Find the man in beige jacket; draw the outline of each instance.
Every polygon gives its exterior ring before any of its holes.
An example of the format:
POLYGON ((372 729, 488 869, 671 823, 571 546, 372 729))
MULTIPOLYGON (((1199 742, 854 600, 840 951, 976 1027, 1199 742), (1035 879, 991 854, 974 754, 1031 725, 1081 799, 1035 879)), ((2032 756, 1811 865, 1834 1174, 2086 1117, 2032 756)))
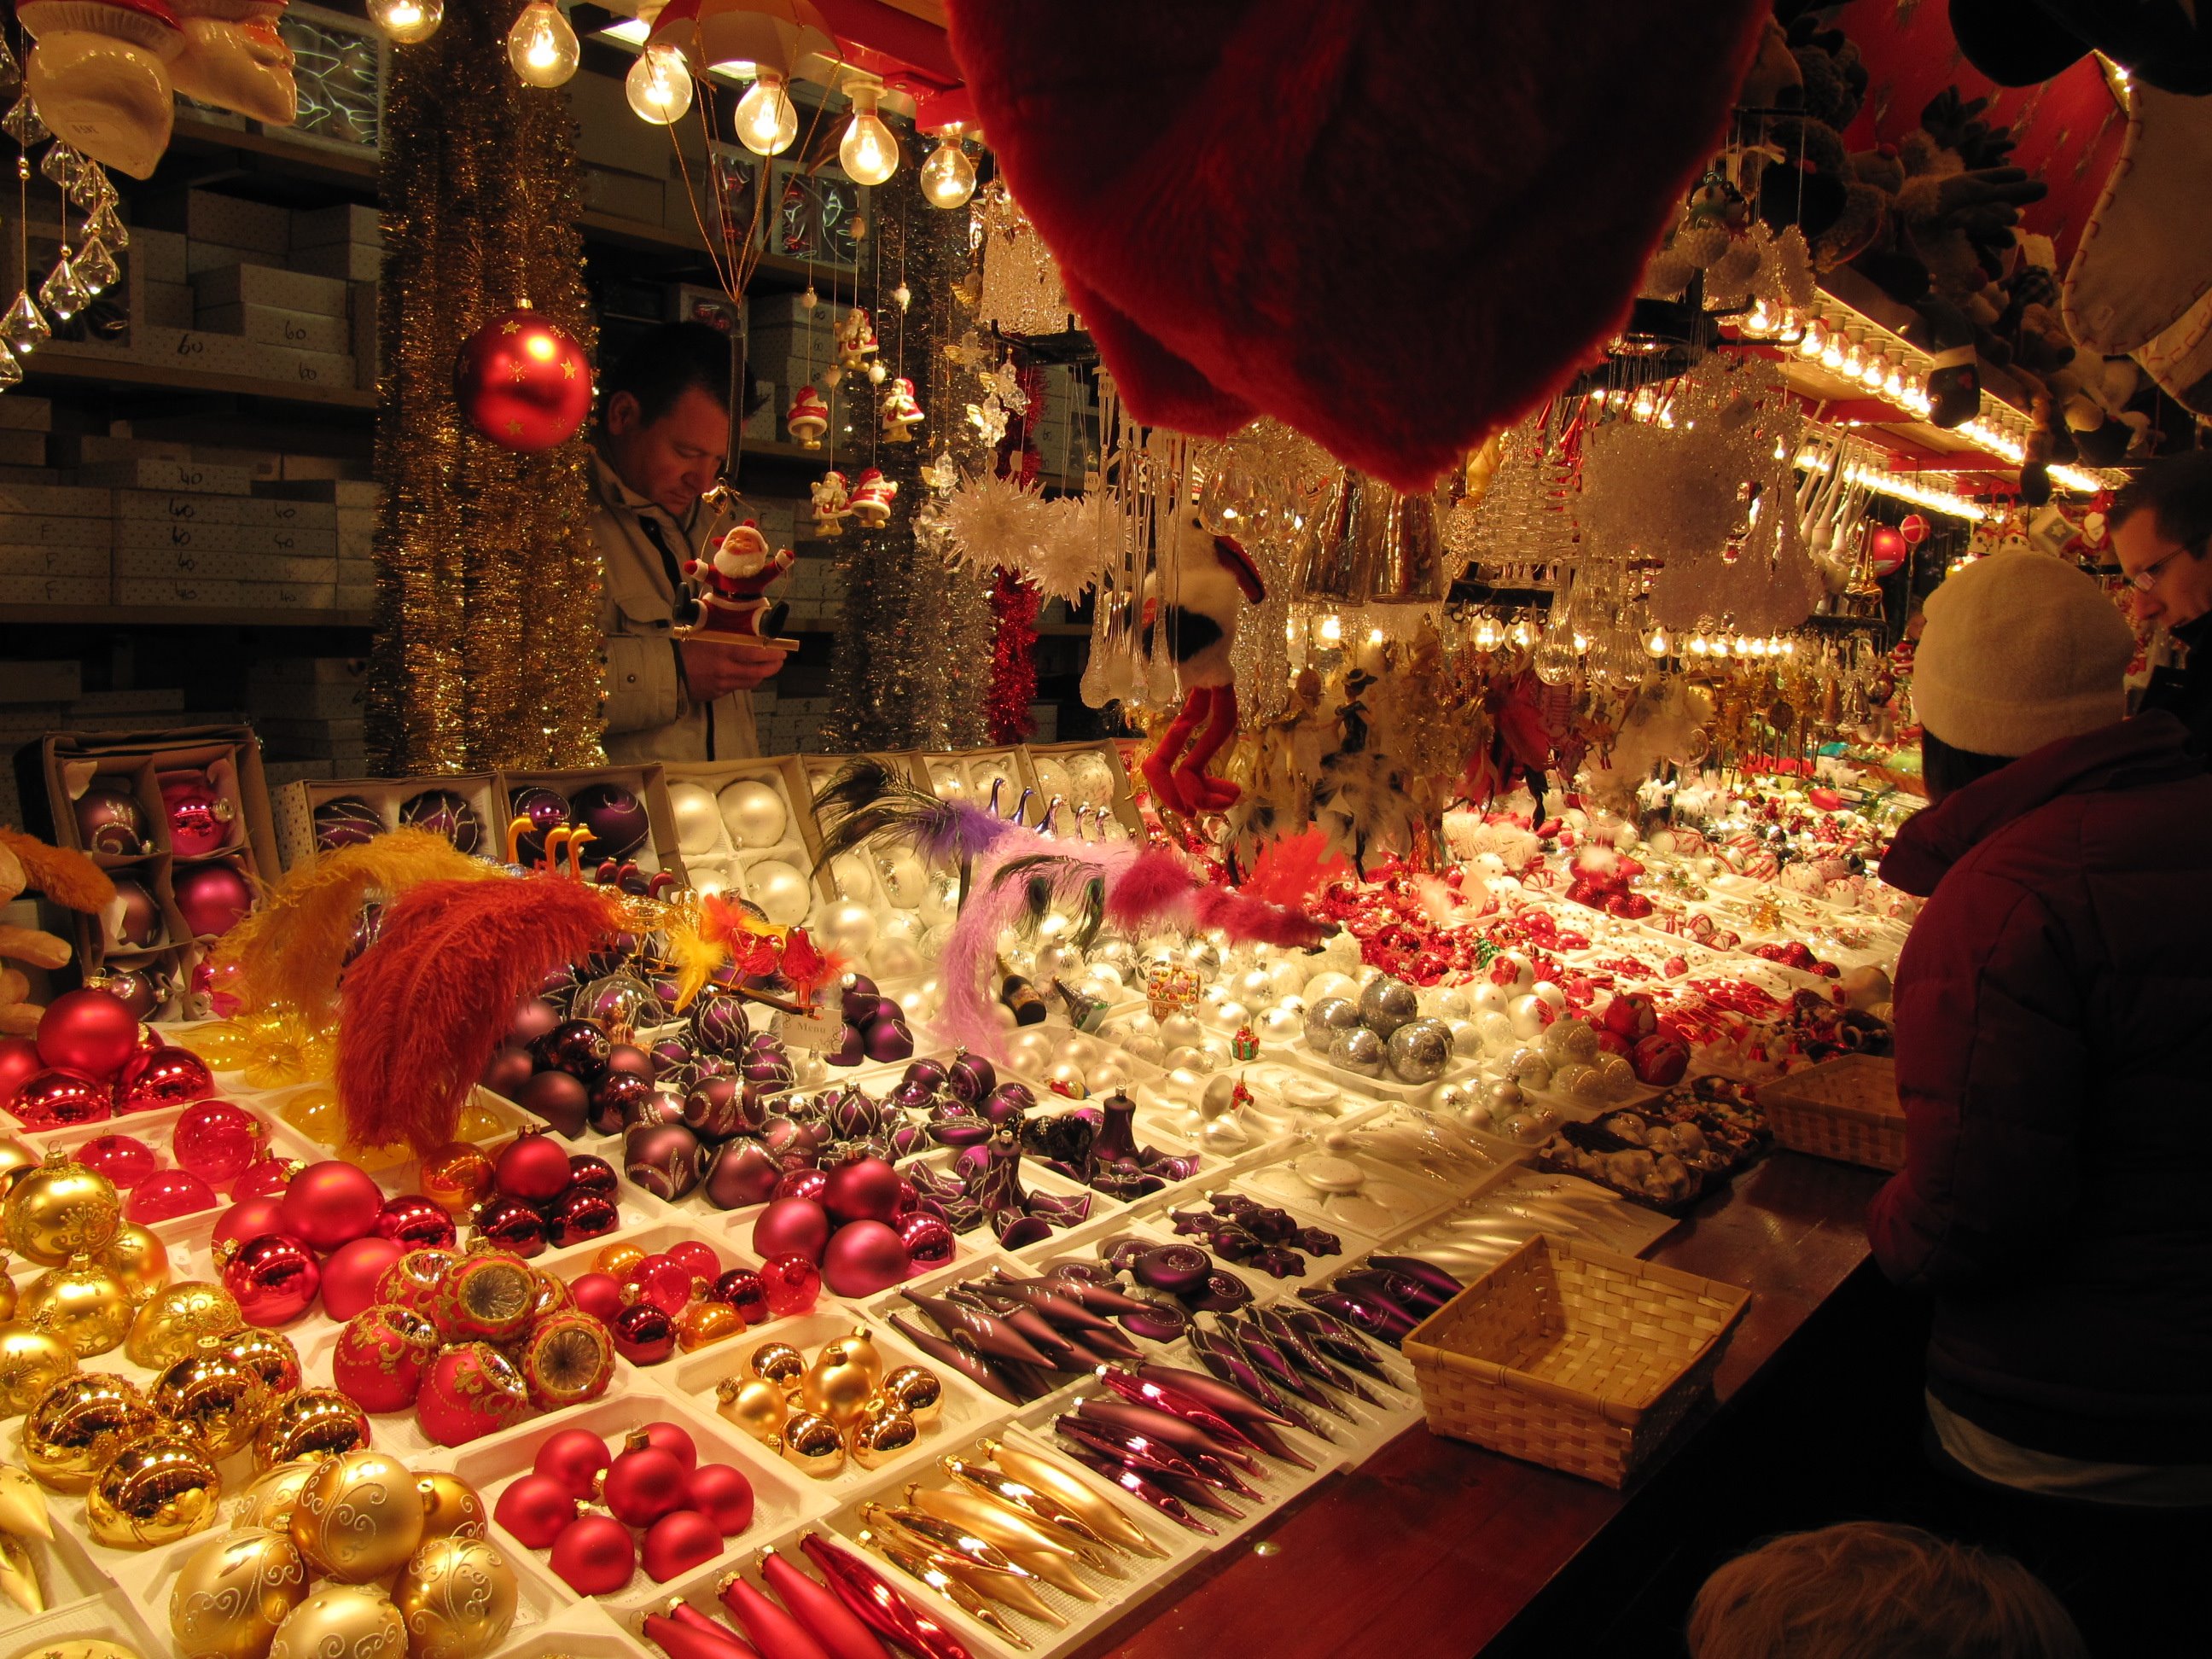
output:
POLYGON ((593 529, 603 562, 602 627, 606 714, 604 743, 611 762, 744 759, 758 754, 750 693, 781 667, 786 653, 763 647, 673 639, 685 562, 696 555, 706 526, 700 498, 720 476, 728 452, 732 353, 726 336, 702 324, 670 325, 642 337, 601 380, 602 416, 592 458, 593 529))

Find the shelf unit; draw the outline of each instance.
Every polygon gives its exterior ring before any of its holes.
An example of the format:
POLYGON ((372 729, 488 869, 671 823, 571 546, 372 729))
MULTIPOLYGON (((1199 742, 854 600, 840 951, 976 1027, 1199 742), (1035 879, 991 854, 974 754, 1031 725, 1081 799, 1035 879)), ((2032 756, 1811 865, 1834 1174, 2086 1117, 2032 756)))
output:
POLYGON ((263 610, 216 607, 168 608, 140 606, 18 605, 7 607, 8 623, 56 626, 302 628, 369 629, 374 623, 372 611, 360 610, 263 610))

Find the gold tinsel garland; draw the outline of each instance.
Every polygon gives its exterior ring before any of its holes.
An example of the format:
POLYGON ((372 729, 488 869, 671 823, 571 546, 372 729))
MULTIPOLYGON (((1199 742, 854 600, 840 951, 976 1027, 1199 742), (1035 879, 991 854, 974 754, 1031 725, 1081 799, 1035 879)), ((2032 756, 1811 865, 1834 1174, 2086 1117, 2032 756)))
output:
POLYGON ((589 525, 587 450, 582 436, 541 454, 515 454, 470 430, 455 404, 453 368, 461 343, 483 323, 526 301, 593 352, 597 335, 582 277, 581 177, 565 94, 522 86, 507 62, 505 41, 522 0, 488 0, 450 9, 430 40, 394 49, 385 119, 381 184, 385 251, 378 306, 381 373, 377 471, 385 489, 378 526, 376 629, 367 716, 371 759, 387 775, 589 764, 600 761, 599 562, 589 525))

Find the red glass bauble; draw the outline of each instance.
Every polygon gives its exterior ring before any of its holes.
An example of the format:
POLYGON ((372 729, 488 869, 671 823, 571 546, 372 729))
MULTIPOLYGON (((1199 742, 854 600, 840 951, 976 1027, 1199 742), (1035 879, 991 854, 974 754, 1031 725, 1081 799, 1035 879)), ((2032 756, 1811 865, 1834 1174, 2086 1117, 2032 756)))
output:
POLYGON ((895 1226, 914 1272, 950 1264, 957 1252, 957 1240, 949 1225, 939 1216, 918 1211, 901 1217, 895 1226))
POLYGON ((415 1403, 423 1376, 439 1351, 435 1328, 417 1312, 390 1304, 378 1304, 358 1311, 347 1320, 333 1351, 332 1370, 335 1386, 369 1413, 403 1411, 415 1403))
POLYGON ((222 935, 252 910, 254 892, 244 873, 232 863, 221 860, 207 864, 179 867, 172 873, 171 884, 174 904, 195 938, 211 938, 222 935))
POLYGON ((418 1425, 437 1444, 461 1445, 524 1420, 531 1410, 521 1372, 500 1352, 483 1342, 470 1342, 444 1349, 430 1365, 416 1399, 418 1425))
POLYGON ((420 1164, 419 1183, 422 1193, 456 1216, 470 1212, 494 1190, 493 1164, 477 1146, 453 1141, 424 1156, 420 1164))
POLYGON ((551 1413, 596 1399, 605 1392, 615 1374, 616 1354, 608 1327, 598 1319, 570 1307, 538 1318, 514 1351, 515 1360, 523 1375, 532 1404, 540 1412, 551 1413))
POLYGON ((554 1248, 560 1249, 617 1231, 620 1224, 620 1211, 615 1200, 607 1194, 576 1188, 568 1190, 544 1209, 544 1224, 546 1237, 554 1248))
POLYGON ((282 1199, 288 1231, 317 1249, 328 1250, 374 1232, 386 1196, 373 1179, 356 1165, 331 1158, 307 1166, 291 1182, 282 1199))
POLYGON ((636 1365, 656 1364, 670 1358, 678 1337, 672 1316, 652 1303, 641 1300, 622 1308, 609 1328, 617 1353, 636 1365))
POLYGON ((102 1120, 112 1115, 106 1086, 81 1073, 48 1068, 33 1073, 19 1085, 8 1109, 28 1129, 45 1130, 102 1120))
POLYGON ((590 1498, 596 1477, 610 1467, 612 1459, 602 1437, 588 1430, 574 1428, 559 1431, 542 1443, 532 1462, 533 1473, 552 1480, 572 1496, 580 1499, 590 1498))
POLYGON ((689 1471, 675 1455, 650 1445, 624 1450, 612 1460, 602 1486, 602 1499, 616 1518, 630 1526, 647 1527, 683 1505, 689 1471))
POLYGON ((283 1206, 276 1196, 260 1194, 235 1201, 218 1217, 212 1229, 212 1242, 218 1244, 227 1241, 240 1244, 265 1234, 283 1232, 283 1206))
POLYGON ((581 1595, 603 1595, 619 1590, 628 1584, 635 1570, 635 1557, 630 1531, 611 1516, 587 1514, 569 1523, 553 1542, 550 1559, 554 1571, 573 1589, 581 1595))
POLYGON ((640 1560, 648 1576, 657 1583, 665 1583, 722 1553, 722 1533, 715 1522, 695 1509, 681 1508, 668 1513, 651 1526, 641 1542, 640 1560))
POLYGON ((694 1278, 713 1283, 723 1271, 720 1261, 713 1248, 702 1241, 686 1239, 671 1244, 664 1254, 679 1264, 694 1278))
POLYGON ((841 1228, 830 1239, 823 1260, 822 1279, 834 1294, 854 1300, 873 1296, 908 1278, 912 1266, 899 1232, 881 1221, 859 1220, 841 1228))
POLYGON ((453 1249, 457 1242, 458 1230, 453 1219, 439 1204, 419 1194, 405 1194, 386 1199, 376 1219, 375 1236, 409 1249, 453 1249))
POLYGON ((313 1251, 300 1239, 283 1234, 265 1234, 221 1253, 228 1255, 222 1268, 222 1282, 236 1301, 246 1321, 250 1324, 274 1328, 301 1316, 314 1305, 322 1277, 313 1251))
POLYGON ((455 397, 461 413, 477 433, 504 447, 522 452, 543 451, 564 443, 580 430, 589 411, 592 392, 590 362, 579 342, 535 311, 524 307, 492 319, 471 335, 460 349, 454 368, 455 397))
POLYGON ((123 1206, 126 1219, 145 1226, 213 1207, 219 1202, 217 1193, 198 1176, 183 1170, 158 1170, 149 1174, 132 1188, 123 1206))
POLYGON ((398 1305, 424 1315, 437 1325, 440 1316, 435 1303, 446 1276, 459 1261, 458 1255, 450 1249, 429 1248, 410 1250, 387 1270, 379 1284, 378 1302, 398 1305))
POLYGON ((821 1204, 829 1184, 829 1173, 817 1168, 805 1167, 787 1170, 779 1180, 773 1194, 775 1200, 799 1199, 817 1205, 821 1204))
POLYGON ((501 1152, 495 1163, 495 1178, 499 1193, 534 1203, 548 1202, 566 1190, 571 1177, 569 1154, 547 1133, 531 1132, 524 1133, 501 1152))
POLYGON ((526 1547, 535 1549, 551 1548, 564 1529, 577 1518, 579 1499, 557 1482, 542 1474, 530 1474, 513 1482, 499 1497, 492 1515, 495 1522, 526 1547))
POLYGON ((265 1127, 255 1115, 228 1101, 203 1099, 187 1107, 178 1120, 172 1135, 172 1153, 179 1166, 212 1183, 228 1183, 262 1157, 266 1134, 265 1127))
POLYGON ((230 1185, 230 1196, 235 1200, 264 1196, 279 1199, 304 1166, 299 1160, 265 1155, 248 1165, 230 1185))
POLYGON ((158 1161, 151 1148, 133 1136, 112 1133, 98 1136, 82 1143, 75 1150, 75 1160, 105 1175, 118 1190, 128 1190, 156 1170, 158 1161))
POLYGON ((637 1297, 672 1315, 678 1313, 691 1301, 695 1276, 683 1265, 665 1255, 655 1255, 640 1262, 625 1275, 625 1284, 635 1291, 637 1297))
POLYGON ((574 1019, 562 1022, 531 1042, 532 1051, 540 1064, 574 1075, 589 1085, 597 1082, 605 1073, 611 1044, 602 1028, 590 1020, 574 1019))
POLYGON ((528 1260, 544 1252, 548 1243, 546 1220, 532 1205, 519 1198, 501 1196, 490 1199, 472 1218, 472 1237, 484 1239, 514 1255, 528 1260))
POLYGON ((535 1317, 539 1294, 537 1274, 513 1254, 486 1250, 462 1255, 442 1276, 428 1312, 449 1340, 505 1343, 520 1337, 535 1317))
POLYGON ((753 1252, 765 1258, 799 1256, 817 1263, 830 1239, 830 1224, 827 1212, 818 1202, 804 1196, 787 1196, 774 1200, 763 1210, 754 1224, 751 1238, 753 1252))
POLYGON ((10 1105, 16 1089, 26 1080, 47 1067, 40 1055, 35 1040, 28 1036, 0 1037, 0 1107, 10 1105))
POLYGON ((750 1524, 756 1503, 752 1485, 741 1471, 728 1464, 714 1463, 696 1467, 686 1481, 686 1500, 690 1507, 706 1516, 725 1537, 739 1534, 750 1524))
POLYGON ((821 1272, 813 1261, 804 1255, 790 1255, 769 1258, 759 1270, 771 1316, 778 1318, 805 1312, 815 1304, 822 1284, 821 1272))
POLYGON ((377 1304, 381 1277, 407 1252, 401 1244, 372 1235, 343 1244, 323 1262, 321 1292, 325 1310, 332 1319, 343 1321, 377 1304))
POLYGON ((610 1274, 590 1271, 579 1276, 569 1286, 572 1299, 577 1309, 606 1322, 611 1322, 623 1307, 621 1283, 610 1274))
POLYGON ((204 1060, 185 1048, 166 1046, 136 1053, 124 1066, 116 1085, 113 1103, 118 1112, 163 1109, 204 1099, 216 1091, 212 1073, 204 1060))
POLYGON ((160 788, 173 853, 181 857, 198 857, 221 851, 229 842, 238 814, 233 803, 215 788, 204 773, 185 772, 165 775, 160 780, 160 788))
POLYGON ((48 1066, 73 1071, 97 1079, 111 1078, 122 1070, 138 1048, 138 1022, 122 999, 104 989, 87 988, 67 992, 53 1000, 39 1020, 36 1040, 40 1055, 48 1066))
POLYGON ((1868 532, 1867 546, 1869 564, 1874 574, 1878 577, 1888 576, 1901 567, 1910 555, 1910 544, 1900 531, 1878 524, 1868 532))
POLYGON ((617 1196, 619 1178, 613 1167, 604 1159, 587 1154, 574 1154, 569 1158, 570 1188, 600 1193, 611 1198, 617 1196))
POLYGON ((765 1284, 758 1273, 750 1269, 741 1267, 729 1269, 713 1282, 712 1298, 736 1309, 750 1326, 763 1323, 771 1317, 765 1284))

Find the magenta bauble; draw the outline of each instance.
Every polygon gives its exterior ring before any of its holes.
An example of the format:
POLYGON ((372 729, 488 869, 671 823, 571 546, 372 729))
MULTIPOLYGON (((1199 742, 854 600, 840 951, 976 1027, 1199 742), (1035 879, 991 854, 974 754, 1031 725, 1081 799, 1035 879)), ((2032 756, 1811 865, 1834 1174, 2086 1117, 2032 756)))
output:
POLYGON ((265 1140, 265 1126, 252 1113, 226 1100, 204 1099, 190 1105, 181 1114, 173 1131, 172 1153, 179 1165, 216 1184, 233 1181, 261 1156, 265 1140))
POLYGON ((755 1505, 753 1486, 740 1470, 726 1463, 702 1464, 692 1471, 686 1482, 686 1500, 690 1507, 708 1516, 724 1537, 738 1535, 751 1523, 755 1505))
POLYGON ((171 884, 175 907, 195 938, 214 938, 226 933, 252 909, 253 890, 242 872, 230 862, 219 862, 180 867, 173 872, 171 884))
POLYGON ((823 1261, 823 1280, 834 1295, 858 1299, 874 1295, 905 1279, 910 1270, 909 1257, 898 1233, 882 1221, 860 1220, 841 1228, 830 1240, 823 1261))
POLYGON ((623 1589, 635 1571, 635 1556, 629 1529, 610 1516, 586 1515, 568 1524, 553 1543, 550 1559, 554 1571, 573 1589, 582 1595, 604 1595, 623 1589))
POLYGON ((882 1158, 867 1156, 828 1170, 821 1200, 833 1219, 844 1224, 864 1219, 889 1223, 899 1212, 899 1177, 891 1165, 882 1158))
POLYGON ((386 1197, 373 1179, 356 1165, 336 1160, 326 1160, 308 1165, 294 1178, 283 1200, 287 1231, 318 1249, 328 1250, 374 1232, 386 1197))
POLYGON ((380 1209, 375 1226, 375 1236, 409 1249, 432 1248, 452 1249, 457 1242, 458 1231, 453 1218, 441 1206, 421 1194, 406 1194, 389 1198, 380 1209))
POLYGON ((622 1285, 612 1275, 599 1272, 587 1272, 571 1282, 570 1290, 574 1304, 579 1310, 611 1324, 623 1307, 622 1285))
POLYGON ((864 1044, 868 1059, 878 1062, 891 1062, 908 1058, 914 1053, 915 1042, 911 1030, 902 1018, 889 1018, 874 1019, 865 1028, 864 1044))
POLYGON ((501 1152, 494 1167, 500 1193, 539 1204, 559 1196, 569 1183, 569 1155, 549 1134, 527 1132, 501 1152))
POLYGON ((596 1478, 609 1468, 612 1461, 603 1438, 589 1431, 573 1427, 555 1432, 541 1445, 532 1462, 534 1473, 551 1480, 576 1498, 590 1498, 596 1478))
POLYGON ((125 1063, 117 1080, 115 1096, 116 1109, 125 1112, 165 1109, 208 1097, 216 1089, 211 1071, 199 1056, 185 1048, 167 1046, 137 1051, 125 1063))
POLYGON ((616 1518, 630 1526, 647 1527, 683 1504, 688 1471, 677 1456, 650 1445, 624 1451, 612 1460, 602 1487, 602 1499, 616 1518))
POLYGON ((697 1510, 689 1508, 673 1510, 650 1526, 641 1546, 640 1560, 648 1576, 657 1583, 664 1583, 722 1553, 722 1534, 714 1521, 697 1510))
POLYGON ((36 1039, 40 1057, 48 1066, 74 1071, 97 1079, 109 1079, 120 1073, 138 1048, 138 1022, 122 999, 102 988, 80 988, 57 996, 39 1019, 36 1039))
POLYGON ((106 1176, 117 1188, 127 1191, 155 1170, 157 1160, 153 1150, 134 1136, 121 1134, 103 1134, 79 1145, 74 1154, 76 1161, 106 1176))
POLYGON ((213 1208, 219 1202, 217 1194, 200 1177, 185 1170, 155 1170, 133 1186, 125 1200, 123 1212, 128 1220, 143 1226, 213 1208))
POLYGON ((492 1516, 495 1522, 523 1544, 533 1549, 551 1548, 578 1514, 578 1498, 558 1482, 542 1474, 528 1474, 511 1483, 497 1499, 492 1516))
POLYGON ((820 1203, 805 1197, 785 1197, 769 1203, 756 1220, 750 1237, 755 1254, 768 1259, 797 1255, 818 1264, 830 1238, 830 1223, 828 1212, 820 1203))
POLYGON ((951 1263, 957 1251, 957 1240, 949 1224, 938 1216, 918 1210, 900 1217, 895 1226, 909 1261, 911 1272, 919 1272, 951 1263))
POLYGON ((325 1310, 332 1319, 345 1321, 376 1304, 381 1276, 407 1252, 402 1244, 373 1235, 348 1242, 330 1255, 322 1265, 321 1294, 325 1310))
POLYGON ((314 1305, 321 1279, 320 1268, 309 1248, 299 1239, 279 1233, 254 1237, 238 1247, 222 1267, 222 1284, 236 1301, 247 1324, 274 1328, 301 1316, 314 1305))

